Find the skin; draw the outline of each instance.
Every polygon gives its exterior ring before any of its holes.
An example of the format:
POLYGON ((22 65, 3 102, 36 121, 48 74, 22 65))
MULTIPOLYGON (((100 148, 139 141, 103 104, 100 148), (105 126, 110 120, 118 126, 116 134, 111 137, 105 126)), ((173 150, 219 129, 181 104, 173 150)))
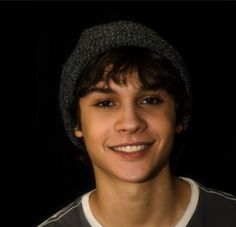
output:
POLYGON ((97 84, 95 89, 84 97, 80 98, 79 102, 81 121, 81 129, 75 128, 75 135, 83 138, 94 168, 96 183, 96 189, 90 197, 90 203, 91 209, 96 219, 104 226, 146 226, 150 227, 155 226, 174 226, 181 218, 188 205, 191 193, 189 185, 183 181, 171 175, 169 167, 169 157, 173 144, 176 133, 180 133, 183 129, 182 125, 176 123, 175 103, 172 96, 164 90, 149 91, 143 90, 139 80, 137 72, 133 72, 127 75, 128 80, 126 85, 118 85, 111 81, 108 90, 103 81, 101 81, 97 84), (133 153, 129 153, 116 150, 128 145, 133 146, 133 150, 139 145, 145 149, 133 153))

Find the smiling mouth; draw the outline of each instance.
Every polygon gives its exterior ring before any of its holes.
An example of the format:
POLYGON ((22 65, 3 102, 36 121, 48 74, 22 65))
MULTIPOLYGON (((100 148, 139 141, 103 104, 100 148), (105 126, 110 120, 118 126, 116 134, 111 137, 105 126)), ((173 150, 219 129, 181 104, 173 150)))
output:
POLYGON ((138 145, 132 145, 120 146, 116 146, 111 148, 113 151, 120 152, 130 153, 139 152, 144 150, 147 149, 150 144, 142 144, 138 145))

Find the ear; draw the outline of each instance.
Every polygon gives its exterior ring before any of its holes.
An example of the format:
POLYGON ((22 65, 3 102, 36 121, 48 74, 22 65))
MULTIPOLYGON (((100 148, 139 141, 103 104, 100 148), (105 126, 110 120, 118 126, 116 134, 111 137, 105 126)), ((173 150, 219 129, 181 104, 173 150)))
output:
POLYGON ((79 126, 75 126, 74 133, 75 131, 75 136, 79 138, 82 138, 83 136, 83 134, 79 126))
POLYGON ((175 131, 177 134, 182 132, 183 130, 183 124, 182 123, 178 123, 175 128, 175 131))

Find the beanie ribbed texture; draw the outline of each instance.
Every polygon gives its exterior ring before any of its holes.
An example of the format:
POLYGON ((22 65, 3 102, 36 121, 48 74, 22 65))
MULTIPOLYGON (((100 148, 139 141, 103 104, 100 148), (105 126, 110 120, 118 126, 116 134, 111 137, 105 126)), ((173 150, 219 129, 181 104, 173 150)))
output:
MULTIPOLYGON (((96 56, 107 51, 112 48, 126 46, 144 47, 155 51, 160 55, 167 58, 173 65, 176 69, 180 77, 184 84, 190 107, 191 95, 189 77, 185 64, 178 52, 165 40, 158 34, 154 31, 147 27, 138 23, 130 21, 118 21, 109 23, 98 25, 84 30, 81 35, 75 48, 65 64, 62 72, 59 95, 59 102, 66 131, 74 145, 81 149, 81 140, 74 136, 74 130, 76 121, 72 111, 76 104, 77 98, 75 93, 76 89, 76 85, 81 73, 87 64, 96 56)), ((186 129, 189 123, 190 118, 190 114, 186 113, 183 120, 184 128, 186 129)))

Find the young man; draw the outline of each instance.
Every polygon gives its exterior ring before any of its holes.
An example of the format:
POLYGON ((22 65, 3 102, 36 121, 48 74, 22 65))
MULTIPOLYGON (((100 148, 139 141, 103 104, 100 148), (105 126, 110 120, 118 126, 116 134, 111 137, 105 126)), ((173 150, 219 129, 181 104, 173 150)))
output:
POLYGON ((197 227, 204 226, 211 227, 236 226, 236 199, 232 196, 214 190, 208 189, 187 178, 176 177, 171 174, 171 158, 178 148, 178 136, 187 128, 190 117, 191 94, 188 74, 184 62, 176 50, 154 31, 140 24, 129 21, 118 21, 110 23, 99 25, 86 29, 82 34, 76 47, 67 62, 62 73, 60 92, 60 105, 66 130, 73 143, 81 150, 90 157, 94 171, 96 183, 96 189, 82 196, 47 220, 39 226, 57 227, 62 226, 70 227, 81 226, 101 226, 114 227, 118 226, 135 227, 143 226, 152 227, 158 226, 163 227, 182 227, 186 226, 197 227))

